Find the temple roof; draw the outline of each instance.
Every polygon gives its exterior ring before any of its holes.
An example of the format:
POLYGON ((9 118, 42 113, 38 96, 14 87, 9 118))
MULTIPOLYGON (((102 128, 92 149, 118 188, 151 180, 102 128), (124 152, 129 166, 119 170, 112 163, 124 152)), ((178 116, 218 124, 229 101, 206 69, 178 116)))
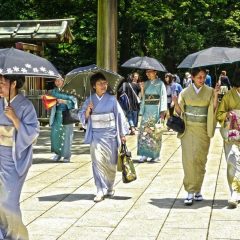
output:
POLYGON ((0 42, 11 42, 9 41, 17 42, 17 41, 33 43, 44 41, 45 42, 55 42, 53 43, 62 42, 66 42, 71 43, 74 38, 71 32, 70 27, 74 22, 74 18, 67 19, 63 19, 43 20, 20 20, 4 21, 0 21, 0 42))

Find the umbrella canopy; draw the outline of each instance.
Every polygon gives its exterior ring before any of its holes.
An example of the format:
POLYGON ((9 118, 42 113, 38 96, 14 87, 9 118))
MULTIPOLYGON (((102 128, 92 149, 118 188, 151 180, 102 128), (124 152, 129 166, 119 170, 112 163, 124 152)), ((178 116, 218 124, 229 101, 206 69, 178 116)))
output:
POLYGON ((229 64, 235 62, 240 61, 240 48, 217 47, 216 47, 210 47, 212 48, 205 49, 189 55, 181 62, 177 68, 193 68, 212 65, 229 64))
POLYGON ((60 75, 57 70, 53 65, 52 63, 47 60, 43 58, 27 52, 13 48, 7 48, 3 49, 0 49, 0 74, 5 76, 10 75, 34 76, 56 78, 60 76, 60 75))
POLYGON ((153 69, 158 71, 167 72, 167 71, 164 65, 160 62, 154 58, 152 58, 144 56, 145 57, 135 57, 130 59, 120 66, 130 68, 146 69, 153 69))
POLYGON ((77 68, 71 71, 66 75, 65 79, 65 83, 63 87, 64 92, 65 91, 72 91, 74 92, 82 98, 85 99, 89 94, 91 90, 90 82, 90 78, 93 74, 97 72, 101 72, 106 78, 110 86, 114 92, 116 91, 119 81, 124 78, 123 77, 115 72, 96 66, 98 65, 93 64, 91 65, 77 68))

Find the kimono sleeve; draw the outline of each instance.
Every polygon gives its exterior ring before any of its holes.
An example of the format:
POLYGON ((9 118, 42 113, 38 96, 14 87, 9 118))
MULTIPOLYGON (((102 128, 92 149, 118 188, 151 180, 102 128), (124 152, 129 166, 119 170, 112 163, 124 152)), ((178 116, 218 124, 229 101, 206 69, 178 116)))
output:
POLYGON ((162 85, 160 95, 160 101, 159 112, 162 112, 167 111, 167 94, 165 85, 162 83, 162 85))
POLYGON ((208 107, 207 124, 207 131, 208 135, 210 138, 213 137, 215 132, 217 120, 216 122, 216 114, 214 110, 214 95, 212 94, 210 101, 210 103, 208 107))
POLYGON ((228 95, 224 95, 218 107, 216 116, 217 120, 220 124, 223 128, 224 127, 224 123, 228 112, 229 111, 228 102, 229 98, 228 100, 228 95))
POLYGON ((59 90, 55 88, 56 89, 53 89, 51 94, 53 95, 51 96, 57 97, 55 98, 66 100, 66 104, 68 109, 72 109, 75 108, 76 104, 77 104, 77 100, 74 96, 60 92, 59 90))
POLYGON ((15 133, 15 139, 12 150, 13 159, 16 167, 16 169, 19 175, 20 176, 24 175, 30 166, 32 162, 32 146, 33 142, 37 139, 38 136, 40 131, 39 127, 39 123, 37 117, 36 112, 31 102, 25 101, 26 105, 23 110, 19 128, 15 133))
POLYGON ((87 120, 85 116, 86 111, 88 106, 90 102, 90 101, 89 97, 83 104, 80 111, 79 112, 79 118, 81 123, 84 128, 86 128, 87 122, 87 120))
POLYGON ((115 102, 114 113, 116 117, 116 121, 118 134, 119 138, 120 136, 124 136, 128 134, 129 132, 129 125, 126 118, 124 113, 120 105, 117 101, 117 99, 115 102))

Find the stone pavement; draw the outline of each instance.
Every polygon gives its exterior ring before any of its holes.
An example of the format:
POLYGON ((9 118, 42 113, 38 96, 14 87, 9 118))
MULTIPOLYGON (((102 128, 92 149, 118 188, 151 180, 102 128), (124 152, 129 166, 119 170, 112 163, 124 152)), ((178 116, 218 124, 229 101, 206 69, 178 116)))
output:
MULTIPOLYGON (((40 136, 37 144, 34 148, 34 161, 22 191, 21 206, 24 222, 27 226, 30 236, 30 240, 79 240, 83 239, 100 240, 104 239, 115 240, 147 240, 182 239, 186 240, 219 239, 240 239, 240 209, 227 209, 228 189, 226 175, 226 164, 222 149, 222 141, 218 129, 211 144, 205 180, 203 186, 204 201, 194 203, 190 208, 183 205, 185 193, 182 183, 183 173, 181 161, 181 153, 180 142, 175 133, 169 132, 163 136, 163 145, 161 153, 161 162, 155 163, 135 163, 138 179, 132 183, 124 184, 121 180, 121 173, 117 174, 115 185, 115 199, 106 199, 98 204, 93 202, 95 191, 88 145, 83 144, 83 133, 76 128, 72 151, 73 155, 70 163, 54 162, 48 159, 52 156, 50 150, 49 127, 42 127, 40 136)), ((127 136, 127 146, 132 152, 133 160, 136 156, 136 136, 127 136)))

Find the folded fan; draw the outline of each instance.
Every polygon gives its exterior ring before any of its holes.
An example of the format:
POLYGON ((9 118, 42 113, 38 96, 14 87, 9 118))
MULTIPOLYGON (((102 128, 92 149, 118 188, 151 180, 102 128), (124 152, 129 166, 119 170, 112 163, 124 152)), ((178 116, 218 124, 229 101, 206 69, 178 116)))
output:
POLYGON ((49 95, 43 95, 42 97, 42 101, 45 108, 46 110, 47 108, 47 110, 51 108, 57 104, 57 98, 54 97, 49 95))

